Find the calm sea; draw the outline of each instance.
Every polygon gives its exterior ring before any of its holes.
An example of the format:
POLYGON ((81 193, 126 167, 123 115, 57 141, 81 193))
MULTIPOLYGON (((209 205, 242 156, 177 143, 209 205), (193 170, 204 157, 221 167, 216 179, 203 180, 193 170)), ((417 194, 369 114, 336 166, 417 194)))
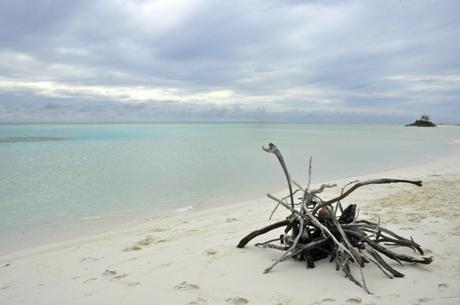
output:
POLYGON ((157 211, 204 204, 213 205, 229 203, 256 197, 285 188, 285 183, 279 166, 274 157, 262 151, 261 146, 271 142, 275 143, 283 153, 293 178, 303 183, 306 179, 307 158, 313 155, 313 182, 379 171, 443 156, 457 152, 460 146, 454 141, 460 138, 460 127, 414 128, 384 125, 278 124, 187 124, 175 124, 22 124, 0 125, 0 230, 96 217, 116 215, 134 211, 157 211))

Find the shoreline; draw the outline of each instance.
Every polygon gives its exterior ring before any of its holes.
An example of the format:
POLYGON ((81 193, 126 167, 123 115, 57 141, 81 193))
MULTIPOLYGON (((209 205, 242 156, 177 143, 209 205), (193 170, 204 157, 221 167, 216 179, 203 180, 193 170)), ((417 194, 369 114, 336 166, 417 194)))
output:
MULTIPOLYGON (((32 251, 36 248, 45 248, 50 245, 70 242, 74 240, 86 239, 90 239, 95 236, 102 235, 107 231, 112 231, 125 230, 144 222, 148 219, 164 216, 168 217, 184 213, 197 212, 207 210, 211 210, 234 206, 249 204, 263 200, 267 198, 261 194, 261 196, 242 199, 234 201, 228 199, 221 203, 213 205, 209 203, 199 203, 172 209, 164 209, 156 207, 143 210, 130 210, 102 216, 98 215, 94 216, 75 219, 65 219, 53 223, 37 224, 26 224, 24 229, 18 230, 25 225, 13 225, 0 232, 0 239, 3 243, 3 247, 0 251, 0 258, 18 252, 25 252, 32 251), (16 241, 11 244, 7 244, 8 239, 3 237, 12 234, 16 241), (47 238, 42 238, 44 234, 47 238), (16 226, 16 230, 12 229, 16 226)), ((439 162, 449 162, 449 159, 459 157, 460 161, 460 149, 440 157, 424 157, 415 161, 411 164, 401 167, 396 166, 382 170, 377 170, 366 174, 340 178, 316 182, 313 172, 312 182, 312 186, 318 186, 324 183, 343 185, 351 181, 382 177, 403 171, 409 171, 413 172, 426 167, 432 167, 439 162)), ((276 192, 266 191, 276 195, 288 194, 288 188, 286 186, 275 191, 276 192)), ((282 173, 280 168, 280 178, 282 173)))
MULTIPOLYGON (((215 176, 210 181, 218 181, 211 186, 206 179, 198 179, 200 183, 188 183, 185 191, 178 190, 175 186, 185 182, 180 176, 189 177, 188 181, 193 181, 194 175, 173 175, 176 179, 164 179, 164 183, 158 183, 156 172, 151 168, 137 176, 135 168, 142 166, 140 161, 125 167, 129 169, 118 170, 116 177, 129 177, 129 179, 115 179, 109 183, 99 175, 93 173, 93 169, 88 167, 96 158, 81 168, 76 160, 89 158, 84 154, 78 153, 68 160, 48 163, 44 162, 49 166, 34 167, 41 162, 33 162, 27 166, 16 166, 16 158, 10 158, 9 166, 4 174, 7 178, 7 183, 3 185, 4 213, 0 227, 0 255, 41 244, 98 233, 134 222, 139 222, 146 215, 151 215, 183 208, 192 205, 194 210, 234 204, 243 201, 250 201, 263 197, 267 191, 283 192, 286 188, 282 172, 275 158, 262 152, 258 141, 256 146, 250 140, 250 150, 244 149, 235 167, 240 167, 225 179, 227 173, 220 170, 210 172, 215 176), (83 174, 75 181, 68 178, 73 171, 83 174), (56 167, 65 174, 57 174, 44 169, 56 167), (245 162, 257 163, 257 166, 247 168, 245 162), (124 189, 124 180, 133 182, 124 189), (91 195, 83 196, 87 189, 92 190, 91 195), (48 184, 45 176, 52 178, 48 184), (24 170, 35 167, 35 171, 24 170), (90 185, 85 180, 92 181, 90 185)), ((406 135, 413 139, 407 146, 415 149, 402 148, 394 153, 384 152, 392 143, 400 143, 402 137, 397 141, 386 141, 393 136, 386 134, 394 128, 383 128, 379 125, 371 125, 377 130, 375 138, 382 137, 383 142, 390 145, 381 145, 381 141, 363 141, 357 146, 365 149, 364 154, 351 150, 343 154, 344 158, 337 158, 336 148, 326 156, 319 155, 319 151, 312 148, 295 149, 285 143, 286 150, 282 147, 292 177, 299 182, 305 181, 307 162, 305 152, 313 155, 313 182, 332 181, 349 177, 362 176, 398 168, 422 164, 460 152, 457 132, 447 132, 450 127, 438 129, 440 137, 430 140, 433 134, 421 137, 419 133, 412 132, 406 135), (375 148, 367 150, 366 145, 375 148), (427 146, 431 142, 438 144, 427 146), (315 156, 323 157, 315 160, 315 156)), ((270 125, 263 128, 253 130, 259 137, 264 138, 264 133, 275 133, 275 139, 286 141, 301 135, 315 138, 323 132, 336 134, 338 126, 317 130, 284 128, 282 123, 283 128, 277 129, 270 125)), ((352 129, 351 134, 369 140, 366 129, 352 129)), ((58 128, 48 135, 66 136, 65 132, 58 128)), ((40 160, 45 162, 48 158, 45 153, 40 160)), ((110 172, 101 167, 96 172, 110 172)), ((123 154, 116 157, 124 160, 127 155, 123 154)), ((408 131, 401 126, 398 132, 408 131)), ((349 131, 343 131, 344 136, 348 135, 349 131)), ((34 160, 26 154, 27 160, 34 160)), ((135 160, 145 160, 136 156, 135 160)), ((146 161, 154 157, 149 155, 146 161)), ((335 136, 329 139, 339 139, 335 136)), ((52 159, 61 157, 55 155, 52 159)))
MULTIPOLYGON (((332 181, 340 186, 321 194, 324 199, 335 196, 343 184, 352 180, 391 177, 423 180, 424 186, 420 188, 409 185, 368 186, 357 191, 343 201, 344 205, 356 202, 361 211, 360 218, 373 219, 380 217, 382 225, 404 236, 412 236, 435 261, 430 265, 392 265, 406 275, 402 279, 388 279, 374 266, 368 265, 363 269, 369 289, 375 294, 368 295, 347 279, 326 259, 317 263, 316 268, 307 270, 302 263, 289 260, 280 264, 269 274, 262 274, 263 270, 282 254, 278 251, 254 247, 255 242, 269 239, 277 234, 260 237, 241 249, 236 248, 237 242, 248 233, 269 223, 268 218, 275 204, 266 197, 228 205, 192 210, 180 213, 170 211, 144 217, 141 221, 103 233, 45 245, 0 256, 0 298, 7 304, 100 304, 104 303, 117 304, 259 304, 290 305, 305 304, 457 304, 460 300, 460 220, 460 153, 414 166, 332 181)), ((285 218, 288 212, 279 208, 272 222, 285 218)))

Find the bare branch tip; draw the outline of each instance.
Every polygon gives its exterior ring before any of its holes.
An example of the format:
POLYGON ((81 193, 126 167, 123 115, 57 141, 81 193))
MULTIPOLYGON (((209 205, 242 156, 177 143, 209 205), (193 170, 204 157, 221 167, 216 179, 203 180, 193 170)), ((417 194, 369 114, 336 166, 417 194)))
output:
POLYGON ((269 147, 266 147, 262 146, 262 148, 265 152, 272 153, 276 150, 277 150, 276 144, 275 146, 273 143, 269 143, 268 146, 269 147))

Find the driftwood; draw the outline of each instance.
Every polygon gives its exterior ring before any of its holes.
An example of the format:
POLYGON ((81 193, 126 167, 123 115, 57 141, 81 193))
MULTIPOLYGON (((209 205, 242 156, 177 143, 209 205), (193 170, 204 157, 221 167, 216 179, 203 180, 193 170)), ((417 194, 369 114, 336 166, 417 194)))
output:
POLYGON ((238 244, 237 248, 243 248, 253 239, 268 232, 283 227, 285 232, 275 239, 256 244, 256 246, 280 250, 284 253, 272 265, 265 269, 264 273, 270 272, 278 263, 291 258, 295 260, 305 262, 307 268, 314 268, 316 261, 330 256, 330 262, 335 262, 337 270, 342 270, 346 277, 369 293, 362 269, 367 263, 373 263, 389 278, 405 276, 387 263, 384 257, 400 264, 404 262, 430 264, 434 258, 423 256, 423 249, 412 238, 408 239, 393 232, 377 223, 357 219, 357 204, 351 204, 343 210, 341 201, 357 189, 364 186, 375 184, 406 183, 421 187, 422 181, 395 179, 388 178, 369 180, 361 182, 355 181, 344 186, 340 196, 327 200, 321 199, 318 195, 327 188, 336 186, 326 184, 317 189, 310 189, 311 179, 311 157, 309 162, 308 181, 305 188, 291 179, 281 152, 274 144, 270 143, 264 151, 275 154, 282 168, 288 183, 289 191, 289 196, 280 199, 270 194, 266 195, 276 202, 275 210, 281 205, 291 213, 286 219, 252 232, 243 238, 238 244), (394 246, 410 248, 416 255, 401 254, 394 251, 394 246), (294 195, 300 192, 302 196, 295 202, 294 195), (297 185, 297 190, 293 191, 291 183, 297 185), (289 198, 290 202, 285 201, 289 198))

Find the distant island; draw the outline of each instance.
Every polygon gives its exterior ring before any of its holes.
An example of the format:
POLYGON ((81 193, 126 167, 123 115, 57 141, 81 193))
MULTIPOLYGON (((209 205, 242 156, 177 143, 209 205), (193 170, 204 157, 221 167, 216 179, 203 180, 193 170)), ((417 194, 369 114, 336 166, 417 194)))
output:
POLYGON ((430 119, 428 115, 422 115, 420 119, 416 120, 414 123, 408 124, 407 123, 406 127, 413 127, 411 126, 420 127, 437 127, 435 126, 437 125, 430 121, 430 119))

